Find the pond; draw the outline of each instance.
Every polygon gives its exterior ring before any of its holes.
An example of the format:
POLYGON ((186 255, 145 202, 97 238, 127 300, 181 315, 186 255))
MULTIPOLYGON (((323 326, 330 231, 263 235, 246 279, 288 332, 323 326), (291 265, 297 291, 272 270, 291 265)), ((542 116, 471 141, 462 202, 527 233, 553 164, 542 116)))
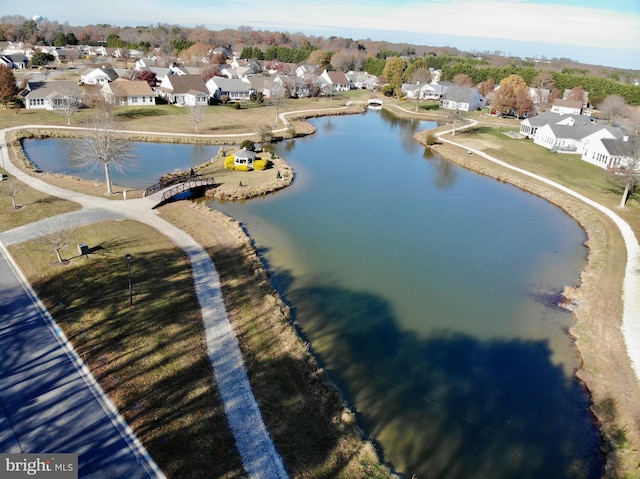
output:
MULTIPOLYGON (((399 472, 410 476, 449 478, 599 478, 602 465, 597 429, 589 412, 589 396, 573 375, 580 362, 567 330, 573 322, 572 314, 554 305, 565 286, 575 285, 586 262, 585 234, 574 220, 546 201, 511 186, 462 169, 423 148, 413 138, 414 132, 438 126, 428 122, 400 120, 382 111, 370 111, 364 114, 312 120, 318 134, 277 144, 277 150, 297 171, 294 185, 270 196, 237 203, 207 202, 242 222, 254 240, 278 290, 292 307, 296 325, 355 413, 364 432, 375 441, 385 461, 399 472)), ((114 178, 114 183, 138 189, 151 185, 164 173, 201 164, 217 154, 217 147, 145 143, 136 143, 139 169, 114 178)), ((66 159, 70 140, 25 140, 25 152, 42 171, 64 172, 89 179, 100 178, 100 172, 78 171, 66 159)))
POLYGON ((296 169, 295 185, 277 194, 240 203, 208 203, 239 220, 253 238, 278 290, 293 308, 296 323, 334 382, 341 388, 365 432, 374 439, 389 465, 407 476, 449 478, 600 478, 599 438, 589 411, 589 396, 573 375, 580 361, 567 330, 573 322, 572 314, 555 306, 565 285, 575 285, 586 263, 585 234, 574 220, 546 201, 511 186, 462 169, 423 148, 413 138, 414 132, 438 126, 433 123, 399 120, 383 112, 368 112, 362 115, 312 120, 318 134, 278 145, 278 153, 296 169))
MULTIPOLYGON (((207 162, 217 154, 219 146, 144 142, 132 142, 133 152, 138 158, 134 164, 121 171, 111 166, 110 171, 113 184, 128 188, 139 189, 144 189, 156 183, 162 175, 179 170, 184 171, 207 162)), ((72 159, 70 153, 73 139, 52 139, 23 139, 23 148, 28 158, 39 170, 48 172, 66 174, 90 180, 104 181, 104 172, 102 167, 82 166, 72 159)))

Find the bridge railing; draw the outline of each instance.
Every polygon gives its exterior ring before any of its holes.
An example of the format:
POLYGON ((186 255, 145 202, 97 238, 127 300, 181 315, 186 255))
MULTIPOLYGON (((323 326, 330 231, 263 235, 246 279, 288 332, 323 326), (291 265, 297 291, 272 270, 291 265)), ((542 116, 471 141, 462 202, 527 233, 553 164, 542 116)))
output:
POLYGON ((175 186, 164 192, 160 201, 164 201, 178 194, 191 189, 204 186, 212 186, 216 184, 214 178, 201 178, 203 177, 195 178, 192 177, 191 179, 181 183, 176 184, 175 186))
POLYGON ((184 175, 173 176, 165 181, 159 182, 145 189, 144 196, 147 196, 162 190, 170 186, 175 184, 187 182, 187 181, 201 178, 201 176, 197 174, 188 174, 184 175))

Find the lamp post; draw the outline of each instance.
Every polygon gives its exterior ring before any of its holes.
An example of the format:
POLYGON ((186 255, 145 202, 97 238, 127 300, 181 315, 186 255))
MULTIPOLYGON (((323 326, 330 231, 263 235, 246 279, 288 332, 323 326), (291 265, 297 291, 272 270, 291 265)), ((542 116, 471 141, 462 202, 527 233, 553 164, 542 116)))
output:
POLYGON ((132 255, 127 253, 125 256, 126 262, 127 260, 128 276, 128 284, 129 294, 130 306, 133 306, 132 291, 132 282, 131 273, 130 262, 132 258, 132 255))
POLYGON ((2 146, 0 146, 0 156, 2 164, 2 169, 6 171, 5 169, 4 158, 2 150, 2 146))

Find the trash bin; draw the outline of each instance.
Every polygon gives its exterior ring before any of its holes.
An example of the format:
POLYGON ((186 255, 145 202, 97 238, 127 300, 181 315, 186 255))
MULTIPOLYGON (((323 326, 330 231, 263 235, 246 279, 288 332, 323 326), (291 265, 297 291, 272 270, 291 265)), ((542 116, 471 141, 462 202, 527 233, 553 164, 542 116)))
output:
POLYGON ((85 255, 89 253, 89 249, 87 244, 81 243, 82 244, 78 244, 78 250, 80 255, 85 255))

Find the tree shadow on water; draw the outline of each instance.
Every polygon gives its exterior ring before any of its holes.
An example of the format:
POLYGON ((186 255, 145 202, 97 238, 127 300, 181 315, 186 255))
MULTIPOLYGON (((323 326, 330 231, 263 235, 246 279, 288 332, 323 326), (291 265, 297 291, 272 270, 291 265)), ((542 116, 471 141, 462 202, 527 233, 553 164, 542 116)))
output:
MULTIPOLYGON (((334 381, 357 410, 359 422, 381 447, 383 456, 398 472, 419 477, 460 478, 600 478, 602 466, 597 430, 591 418, 587 393, 575 378, 566 378, 562 368, 552 363, 549 346, 543 341, 505 340, 482 341, 468 335, 439 332, 426 337, 418 337, 414 332, 401 330, 388 304, 379 297, 323 284, 299 287, 290 284, 286 295, 295 306, 297 320, 334 381)), ((424 321, 429 322, 429 311, 424 311, 424 321)))

